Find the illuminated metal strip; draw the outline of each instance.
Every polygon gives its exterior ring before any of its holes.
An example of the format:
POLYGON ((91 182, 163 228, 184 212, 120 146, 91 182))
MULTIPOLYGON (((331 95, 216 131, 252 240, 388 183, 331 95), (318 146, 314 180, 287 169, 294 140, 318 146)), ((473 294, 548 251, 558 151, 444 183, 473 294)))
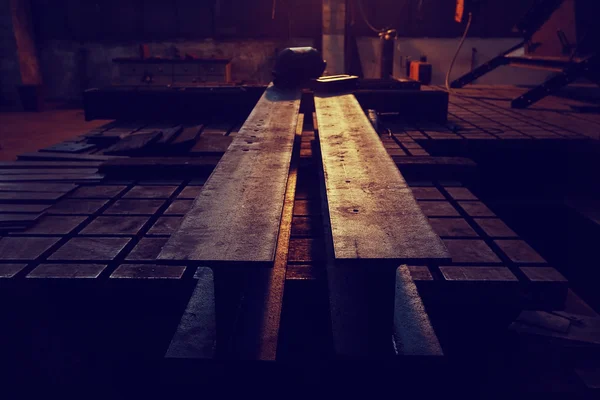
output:
POLYGON ((353 94, 332 96, 316 95, 315 102, 324 175, 326 196, 332 235, 335 261, 366 260, 378 260, 408 262, 421 262, 449 260, 450 256, 441 240, 434 232, 418 205, 404 179, 374 130, 353 94))
POLYGON ((166 244, 158 258, 165 260, 190 260, 211 263, 241 263, 248 265, 259 263, 272 266, 275 254, 300 104, 301 91, 281 91, 271 85, 267 89, 210 176, 178 230, 166 244))
MULTIPOLYGON (((299 146, 297 146, 292 158, 286 190, 276 253, 273 268, 260 268, 252 272, 253 278, 245 294, 246 298, 254 300, 244 302, 236 328, 243 333, 235 335, 232 352, 238 357, 244 359, 269 360, 273 361, 276 359, 286 273, 290 237, 298 168, 299 146)), ((217 340, 216 325, 214 275, 211 269, 199 267, 195 275, 196 286, 166 354, 166 358, 203 359, 215 358, 217 340)), ((303 114, 300 114, 297 122, 296 140, 299 144, 303 125, 303 114)))

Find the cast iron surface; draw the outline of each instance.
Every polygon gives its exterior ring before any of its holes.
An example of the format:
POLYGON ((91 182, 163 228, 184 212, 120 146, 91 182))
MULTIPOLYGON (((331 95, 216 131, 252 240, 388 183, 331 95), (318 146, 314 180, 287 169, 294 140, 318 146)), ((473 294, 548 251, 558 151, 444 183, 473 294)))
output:
POLYGON ((301 95, 300 91, 281 91, 271 86, 266 91, 213 172, 176 233, 172 237, 159 255, 159 259, 255 263, 273 263, 288 176, 301 95))
POLYGON ((397 269, 395 295, 394 330, 394 340, 398 354, 414 356, 442 356, 443 352, 435 332, 432 326, 425 308, 409 269, 405 266, 402 266, 397 269))
POLYGON ((446 260, 450 257, 442 242, 432 229, 395 164, 388 154, 353 94, 333 96, 315 96, 315 101, 328 205, 336 260, 347 260, 362 259, 407 261, 446 260))

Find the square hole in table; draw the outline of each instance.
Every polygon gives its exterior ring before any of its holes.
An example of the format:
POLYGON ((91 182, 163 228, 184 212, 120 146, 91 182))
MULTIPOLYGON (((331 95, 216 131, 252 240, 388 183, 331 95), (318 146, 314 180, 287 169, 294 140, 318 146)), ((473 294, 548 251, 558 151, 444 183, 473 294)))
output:
POLYGON ((435 186, 433 182, 429 181, 407 181, 407 184, 410 186, 411 190, 416 187, 433 187, 435 186))
POLYGON ((426 150, 420 149, 411 149, 409 150, 412 156, 429 156, 429 154, 426 150))
POLYGON ((473 217, 495 217, 495 215, 484 203, 477 201, 460 201, 459 204, 465 211, 469 215, 473 217))
POLYGON ((183 217, 168 216, 164 216, 159 218, 156 222, 150 229, 148 232, 149 235, 170 235, 176 231, 179 227, 183 219, 183 217))
POLYGON ((129 242, 129 238, 76 237, 71 239, 49 257, 50 260, 101 261, 111 261, 118 255, 129 242))
POLYGON ((208 173, 204 173, 204 176, 195 178, 191 180, 188 184, 188 186, 203 186, 206 182, 208 178, 211 175, 208 173))
POLYGON ((449 202, 443 201, 418 201, 418 205, 426 216, 431 217, 447 217, 459 216, 458 212, 449 202))
POLYGON ((501 219, 495 218, 475 218, 474 220, 482 229, 487 235, 493 238, 512 237, 517 237, 517 234, 508 227, 501 219))
POLYGON ((443 195, 437 188, 433 187, 412 187, 411 190, 416 200, 445 200, 443 195))
POLYGON ((200 193, 203 187, 204 186, 187 186, 179 193, 178 198, 183 199, 183 198, 188 199, 195 199, 200 193))
POLYGON ((469 189, 461 187, 448 187, 444 189, 450 194, 453 199, 458 200, 478 200, 478 198, 474 195, 473 195, 469 189))
POLYGON ((151 265, 123 264, 118 267, 109 278, 130 279, 180 279, 184 274, 186 267, 184 266, 160 265, 151 265))
POLYGON ((464 239, 465 240, 455 239, 444 239, 443 241, 450 253, 453 263, 498 263, 501 261, 489 246, 482 240, 464 239))
POLYGON ((177 188, 177 186, 143 186, 135 186, 124 195, 124 198, 151 198, 166 199, 170 197, 177 188))
POLYGON ((427 266, 408 266, 409 271, 413 280, 418 281, 433 281, 433 277, 431 273, 431 272, 427 266))
POLYGON ((460 218, 429 218, 429 222, 438 236, 443 237, 477 237, 478 235, 464 219, 460 218))
POLYGON ((101 235, 136 235, 138 232, 148 220, 148 217, 116 216, 100 216, 96 218, 79 233, 84 235, 88 234, 101 235))
POLYGON ((191 208, 193 204, 194 200, 174 200, 170 206, 169 206, 165 212, 165 214, 178 215, 185 215, 191 208))
POLYGON ((183 181, 178 179, 163 179, 159 180, 155 179, 153 180, 149 180, 139 181, 138 184, 141 185, 156 185, 161 186, 165 185, 178 186, 183 183, 183 181))
POLYGON ((61 239, 58 237, 5 237, 0 240, 0 260, 34 260, 41 255, 61 239))
POLYGON ((133 249, 130 253, 126 258, 128 260, 155 260, 168 240, 168 238, 159 238, 143 237, 139 242, 133 249))
POLYGON ((41 278, 64 279, 71 279, 75 278, 80 279, 93 279, 98 277, 107 266, 103 264, 41 264, 26 276, 29 278, 41 278))
POLYGON ((50 216, 52 215, 42 217, 31 227, 24 231, 23 233, 32 234, 68 234, 89 217, 83 216, 50 216))
POLYGON ((545 263, 546 261, 532 248, 523 240, 496 240, 494 241, 501 249, 513 262, 518 263, 545 263))
POLYGON ((41 213, 51 206, 47 204, 0 204, 0 213, 41 213))
POLYGON ((127 188, 123 185, 96 185, 94 186, 82 186, 75 190, 69 197, 74 198, 98 198, 109 199, 119 195, 121 193, 127 188))
POLYGON ((27 266, 27 264, 0 264, 0 278, 12 278, 27 266))
POLYGON ((465 267, 451 266, 444 266, 439 268, 446 281, 504 281, 517 282, 518 280, 508 268, 504 267, 496 267, 474 266, 465 267))
POLYGON ((164 200, 144 199, 119 199, 115 203, 105 210, 103 214, 117 214, 121 215, 132 214, 136 214, 151 215, 157 212, 158 210, 165 202, 164 200))
POLYGON ((559 271, 554 268, 550 267, 534 266, 536 267, 520 267, 520 269, 526 276, 531 282, 567 282, 567 280, 559 271))
POLYGON ((61 215, 70 214, 92 214, 99 210, 103 206, 109 201, 105 200, 77 199, 66 199, 59 202, 53 206, 49 210, 48 208, 48 213, 55 214, 63 214, 61 215))

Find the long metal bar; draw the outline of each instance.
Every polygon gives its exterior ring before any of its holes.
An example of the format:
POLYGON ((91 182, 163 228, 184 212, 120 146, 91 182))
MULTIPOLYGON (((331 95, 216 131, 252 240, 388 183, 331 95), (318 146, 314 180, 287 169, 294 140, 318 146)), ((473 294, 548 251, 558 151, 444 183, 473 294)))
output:
POLYGON ((271 361, 276 361, 287 266, 297 179, 300 148, 300 138, 302 133, 303 119, 303 114, 299 115, 296 134, 296 144, 290 167, 280 227, 274 264, 272 268, 258 270, 264 275, 263 279, 257 279, 250 282, 245 293, 245 299, 237 326, 237 331, 234 350, 238 357, 244 359, 271 361))
MULTIPOLYGON (((447 250, 422 213, 405 181, 353 95, 315 96, 316 115, 322 162, 322 184, 324 220, 327 245, 327 275, 334 347, 338 356, 356 358, 385 358, 393 355, 392 338, 396 305, 394 299, 397 267, 402 261, 420 263, 448 261, 449 257, 447 250)), ((427 316, 423 309, 415 308, 413 302, 407 302, 401 301, 402 318, 407 318, 406 325, 395 333, 398 338, 405 336, 411 340, 410 346, 432 346, 418 343, 422 336, 420 331, 427 316)), ((410 351, 401 354, 429 355, 433 353, 410 351)), ((410 289, 401 289, 400 293, 408 293, 410 289)), ((396 345, 404 347, 397 339, 396 345)))
POLYGON ((507 55, 524 46, 526 42, 520 42, 520 43, 510 48, 504 52, 485 63, 476 68, 472 71, 451 82, 451 88, 461 88, 477 79, 501 66, 508 64, 510 60, 508 59, 507 55))
POLYGON ((405 262, 447 261, 450 257, 440 238, 436 235, 418 205, 400 172, 383 145, 354 96, 348 94, 335 96, 316 95, 315 100, 327 200, 333 240, 335 261, 370 260, 379 260, 405 262))
POLYGON ((189 260, 205 262, 212 266, 222 263, 233 263, 248 266, 259 263, 269 267, 273 265, 281 219, 301 97, 300 91, 282 91, 271 85, 265 92, 213 172, 176 233, 169 240, 157 258, 165 260, 189 260))

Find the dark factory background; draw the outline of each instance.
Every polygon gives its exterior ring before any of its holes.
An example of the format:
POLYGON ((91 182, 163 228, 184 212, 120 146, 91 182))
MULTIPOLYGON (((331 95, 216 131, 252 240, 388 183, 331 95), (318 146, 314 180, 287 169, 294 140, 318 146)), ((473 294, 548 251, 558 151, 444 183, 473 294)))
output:
POLYGON ((103 388, 116 389, 104 398, 119 398, 130 386, 138 397, 160 393, 154 387, 166 387, 165 398, 224 395, 227 390, 274 391, 285 399, 308 386, 315 397, 330 389, 339 397, 365 389, 373 399, 382 390, 386 398, 427 397, 523 398, 533 393, 597 400, 600 389, 600 77, 599 0, 0 0, 0 399, 13 399, 3 392, 15 385, 21 393, 62 385, 94 395, 103 388))
MULTIPOLYGON (((266 0, 256 1, 234 0, 201 1, 187 0, 108 0, 102 1, 80 0, 32 0, 15 2, 3 1, 2 17, 5 34, 2 42, 1 93, 3 106, 20 106, 16 85, 43 83, 45 97, 50 100, 80 100, 82 89, 110 85, 117 74, 112 58, 139 56, 139 44, 148 44, 151 56, 170 57, 173 45, 183 54, 188 52, 199 57, 232 57, 232 80, 237 81, 268 83, 271 79, 271 71, 277 52, 285 47, 313 45, 319 48, 321 44, 323 9, 318 0, 266 0), (20 18, 11 18, 11 2, 21 7, 20 18)), ((455 5, 453 1, 371 0, 364 10, 373 24, 397 28, 400 40, 396 57, 407 55, 416 59, 426 54, 434 67, 434 83, 442 83, 442 76, 450 61, 456 43, 464 28, 453 19, 455 5), (430 38, 414 42, 410 38, 430 38)), ((532 0, 489 1, 478 15, 469 37, 484 39, 472 44, 480 51, 475 62, 480 63, 502 51, 506 43, 513 43, 517 35, 512 29, 518 18, 531 4, 532 0)), ((348 22, 353 37, 360 38, 362 73, 368 77, 371 70, 376 70, 377 57, 370 58, 370 54, 377 51, 377 38, 361 18, 359 10, 349 2, 348 22)), ((514 72, 510 73, 495 73, 489 83, 536 83, 545 77, 544 73, 514 72)), ((458 75, 471 65, 471 53, 465 50, 464 60, 460 58, 455 69, 458 75)))

